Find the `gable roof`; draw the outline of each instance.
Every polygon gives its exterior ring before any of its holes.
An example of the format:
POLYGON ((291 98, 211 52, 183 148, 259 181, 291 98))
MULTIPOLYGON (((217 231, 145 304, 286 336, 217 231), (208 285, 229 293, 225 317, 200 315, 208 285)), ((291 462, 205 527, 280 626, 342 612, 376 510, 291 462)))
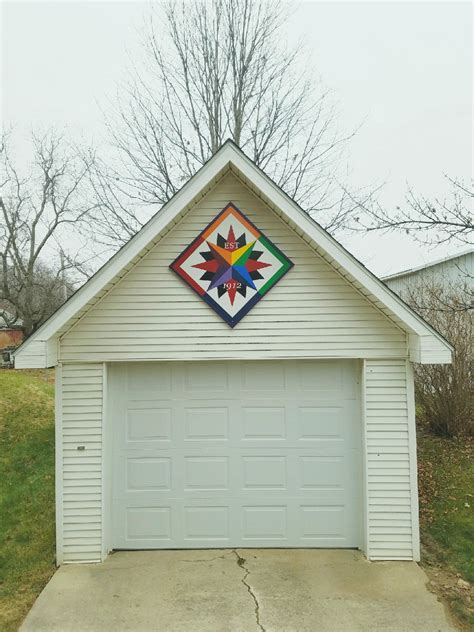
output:
POLYGON ((227 140, 222 146, 172 198, 103 266, 18 349, 15 355, 17 359, 30 354, 32 345, 45 346, 46 366, 53 366, 56 362, 56 339, 63 334, 117 283, 192 207, 201 198, 230 170, 239 178, 298 234, 307 243, 383 313, 410 336, 410 356, 413 361, 424 362, 450 362, 453 348, 449 343, 328 233, 275 183, 231 140, 227 140))

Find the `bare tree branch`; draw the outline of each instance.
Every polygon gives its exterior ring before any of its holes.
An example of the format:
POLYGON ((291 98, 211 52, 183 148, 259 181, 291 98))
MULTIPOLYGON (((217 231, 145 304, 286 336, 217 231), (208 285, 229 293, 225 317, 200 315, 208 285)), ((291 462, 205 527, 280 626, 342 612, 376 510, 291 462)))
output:
MULTIPOLYGON (((359 202, 359 223, 352 227, 356 230, 368 232, 379 231, 404 231, 419 241, 425 244, 440 244, 450 242, 459 242, 472 245, 474 237, 474 227, 473 206, 474 192, 472 184, 470 188, 462 181, 445 176, 451 186, 451 194, 449 199, 436 198, 432 200, 425 196, 417 194, 409 187, 404 207, 397 207, 394 213, 387 211, 372 199, 359 202)), ((358 202, 353 196, 353 202, 358 202)))
POLYGON ((72 230, 78 236, 82 227, 91 228, 84 222, 96 207, 87 203, 84 187, 87 183, 91 162, 79 157, 77 150, 69 147, 60 135, 50 132, 42 135, 32 134, 33 156, 30 167, 22 175, 14 163, 9 134, 4 134, 0 142, 0 303, 1 316, 10 325, 21 325, 28 336, 61 304, 67 294, 73 291, 72 277, 66 279, 66 272, 83 274, 85 270, 75 255, 67 254, 62 243, 65 235, 60 231, 66 227, 70 239, 72 230))
POLYGON ((141 226, 148 213, 164 204, 218 149, 227 138, 231 138, 290 195, 322 224, 335 231, 345 224, 347 214, 354 206, 349 196, 341 191, 336 173, 344 148, 352 135, 339 135, 334 128, 335 113, 328 94, 314 79, 314 71, 305 64, 300 47, 289 51, 282 42, 282 26, 287 16, 286 5, 278 0, 255 2, 251 0, 192 0, 187 2, 168 1, 151 15, 144 41, 145 63, 135 67, 125 91, 118 95, 115 117, 108 117, 107 126, 116 154, 114 165, 97 162, 93 173, 93 186, 101 210, 97 213, 104 243, 124 242, 141 226))

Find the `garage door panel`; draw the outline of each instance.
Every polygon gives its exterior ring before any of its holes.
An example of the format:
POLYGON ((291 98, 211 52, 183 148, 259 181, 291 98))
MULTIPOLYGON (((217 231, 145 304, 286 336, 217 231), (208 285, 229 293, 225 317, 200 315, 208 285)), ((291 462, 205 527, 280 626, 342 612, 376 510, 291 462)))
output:
POLYGON ((204 491, 213 490, 228 491, 229 487, 229 456, 223 456, 199 455, 201 456, 184 456, 184 491, 204 491))
POLYGON ((287 436, 287 414, 285 405, 265 405, 249 404, 243 403, 241 407, 241 440, 284 440, 287 436))
POLYGON ((170 457, 154 456, 146 457, 131 457, 126 459, 126 489, 133 492, 148 491, 171 491, 171 475, 172 461, 170 457))
POLYGON ((286 390, 288 378, 288 370, 285 370, 285 366, 283 362, 277 362, 271 365, 268 363, 259 361, 250 363, 241 363, 239 369, 241 378, 240 383, 241 391, 246 391, 251 393, 255 396, 265 397, 268 393, 282 392, 286 390))
POLYGON ((128 409, 127 414, 124 441, 125 443, 134 444, 129 447, 135 447, 137 443, 144 442, 146 446, 151 442, 171 441, 172 421, 172 406, 159 407, 148 405, 128 409))
POLYGON ((133 401, 135 399, 148 399, 147 395, 151 395, 151 399, 155 398, 158 392, 161 397, 165 397, 171 393, 172 389, 172 374, 170 370, 170 366, 165 364, 155 364, 152 371, 149 364, 135 364, 132 371, 127 372, 126 377, 127 389, 129 400, 133 401))
POLYGON ((322 395, 324 397, 330 396, 337 397, 338 394, 342 394, 344 398, 354 399, 357 397, 356 384, 357 380, 354 380, 354 365, 346 362, 342 362, 335 360, 328 360, 324 362, 301 362, 296 364, 296 386, 299 391, 308 391, 312 394, 322 395))
POLYGON ((303 443, 332 442, 336 444, 342 443, 348 446, 353 446, 358 435, 357 417, 353 402, 347 402, 341 401, 337 403, 313 402, 304 401, 298 406, 297 423, 295 427, 299 441, 303 443))
POLYGON ((288 477, 287 470, 288 466, 287 457, 283 455, 251 455, 243 456, 241 465, 243 476, 243 490, 275 490, 275 489, 287 491, 287 481, 288 477))
POLYGON ((179 529, 179 520, 178 503, 158 504, 151 502, 129 500, 131 501, 115 501, 113 504, 112 519, 114 527, 114 533, 115 547, 135 549, 146 548, 170 548, 179 529))
POLYGON ((300 484, 302 489, 309 490, 322 490, 339 491, 344 489, 345 480, 343 465, 344 456, 325 456, 308 455, 308 456, 298 456, 299 464, 300 484))
POLYGON ((171 525, 171 520, 172 512, 171 507, 143 507, 126 507, 126 528, 125 539, 131 541, 141 541, 146 540, 166 542, 170 542, 172 530, 171 525))
POLYGON ((186 406, 184 409, 184 440, 189 442, 200 441, 206 442, 213 441, 229 441, 229 419, 230 415, 228 406, 220 406, 217 404, 214 406, 186 406))
POLYGON ((301 534, 301 538, 309 543, 316 544, 321 540, 325 542, 332 540, 337 546, 341 546, 348 539, 347 528, 348 519, 346 506, 342 504, 326 505, 307 504, 299 507, 299 513, 301 534))
POLYGON ((187 497, 222 496, 223 491, 230 495, 250 498, 264 491, 269 498, 284 492, 293 497, 310 496, 335 497, 349 497, 358 494, 358 479, 347 472, 344 463, 348 460, 358 463, 358 454, 350 455, 335 449, 314 451, 303 453, 295 449, 282 450, 249 448, 243 451, 236 449, 225 451, 215 448, 204 451, 200 450, 139 451, 125 452, 117 459, 116 481, 114 498, 134 497, 139 494, 146 498, 187 497))
POLYGON ((297 447, 298 442, 316 444, 323 441, 326 446, 330 442, 352 445, 356 438, 358 429, 356 416, 349 405, 332 406, 308 405, 282 405, 278 402, 266 406, 252 402, 233 402, 231 407, 218 400, 214 407, 198 405, 182 406, 176 402, 170 402, 164 406, 154 406, 149 404, 128 408, 124 443, 131 449, 145 447, 151 442, 162 443, 172 442, 174 447, 191 443, 201 442, 205 445, 216 442, 240 441, 245 444, 254 446, 284 443, 289 446, 297 447))
POLYGON ((178 499, 171 499, 167 502, 159 505, 153 502, 144 502, 138 499, 129 501, 117 501, 114 505, 113 517, 114 523, 114 548, 140 549, 145 548, 211 548, 217 546, 229 546, 232 541, 232 519, 232 507, 226 499, 225 503, 208 499, 198 499, 188 502, 178 499))
POLYGON ((355 397, 356 363, 329 362, 330 380, 324 373, 325 362, 262 362, 165 363, 116 367, 110 372, 111 394, 111 432, 114 438, 113 454, 112 525, 114 548, 191 548, 237 546, 324 546, 357 547, 360 542, 360 452, 359 407, 355 397), (313 379, 320 392, 311 391, 309 386, 313 379))
POLYGON ((147 451, 135 451, 131 454, 123 454, 116 457, 116 466, 113 473, 114 482, 112 497, 113 501, 123 498, 134 498, 138 496, 146 498, 157 497, 169 496, 172 491, 176 492, 176 478, 173 471, 174 463, 171 454, 166 455, 149 450, 147 451))
POLYGON ((262 541, 284 541, 288 539, 288 519, 287 515, 288 509, 287 503, 279 505, 244 505, 242 508, 242 537, 243 541, 261 540, 262 541))
POLYGON ((219 541, 227 543, 230 539, 229 527, 230 525, 230 508, 226 502, 224 505, 215 505, 209 506, 203 505, 183 506, 183 534, 184 540, 195 543, 200 542, 205 543, 219 541))
POLYGON ((198 363, 190 362, 184 364, 181 379, 177 378, 177 387, 181 386, 191 397, 199 397, 211 394, 226 393, 229 391, 229 364, 224 362, 208 362, 198 363))
POLYGON ((352 507, 329 500, 325 502, 288 502, 287 498, 259 498, 246 502, 233 498, 223 500, 197 499, 188 501, 172 500, 167 505, 157 505, 135 501, 127 504, 119 503, 115 506, 113 519, 120 526, 115 532, 115 547, 136 549, 145 548, 208 548, 232 546, 243 547, 298 547, 358 547, 357 527, 351 516, 352 507))

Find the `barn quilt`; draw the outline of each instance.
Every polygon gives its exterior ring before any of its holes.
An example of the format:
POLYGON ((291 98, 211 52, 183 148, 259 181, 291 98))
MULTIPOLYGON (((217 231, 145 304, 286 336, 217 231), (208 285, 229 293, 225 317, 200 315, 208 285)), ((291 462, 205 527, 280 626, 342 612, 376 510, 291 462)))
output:
POLYGON ((229 203, 216 217, 177 258, 170 266, 220 317, 233 327, 247 314, 284 275, 294 264, 233 204, 229 203))

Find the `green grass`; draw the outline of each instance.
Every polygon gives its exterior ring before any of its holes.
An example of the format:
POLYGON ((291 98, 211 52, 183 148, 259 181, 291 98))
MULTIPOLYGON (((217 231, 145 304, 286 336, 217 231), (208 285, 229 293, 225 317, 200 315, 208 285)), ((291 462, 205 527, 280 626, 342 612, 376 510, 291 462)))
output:
POLYGON ((35 599, 55 570, 54 527, 54 397, 53 375, 51 371, 26 371, 0 370, 0 591, 0 630, 5 631, 16 630, 33 603, 35 599))
POLYGON ((474 629, 474 617, 468 591, 457 588, 458 577, 474 583, 474 441, 468 438, 452 439, 436 437, 426 432, 420 432, 418 439, 418 461, 420 504, 420 518, 421 536, 425 561, 434 570, 442 569, 439 588, 458 620, 469 629, 474 629))

